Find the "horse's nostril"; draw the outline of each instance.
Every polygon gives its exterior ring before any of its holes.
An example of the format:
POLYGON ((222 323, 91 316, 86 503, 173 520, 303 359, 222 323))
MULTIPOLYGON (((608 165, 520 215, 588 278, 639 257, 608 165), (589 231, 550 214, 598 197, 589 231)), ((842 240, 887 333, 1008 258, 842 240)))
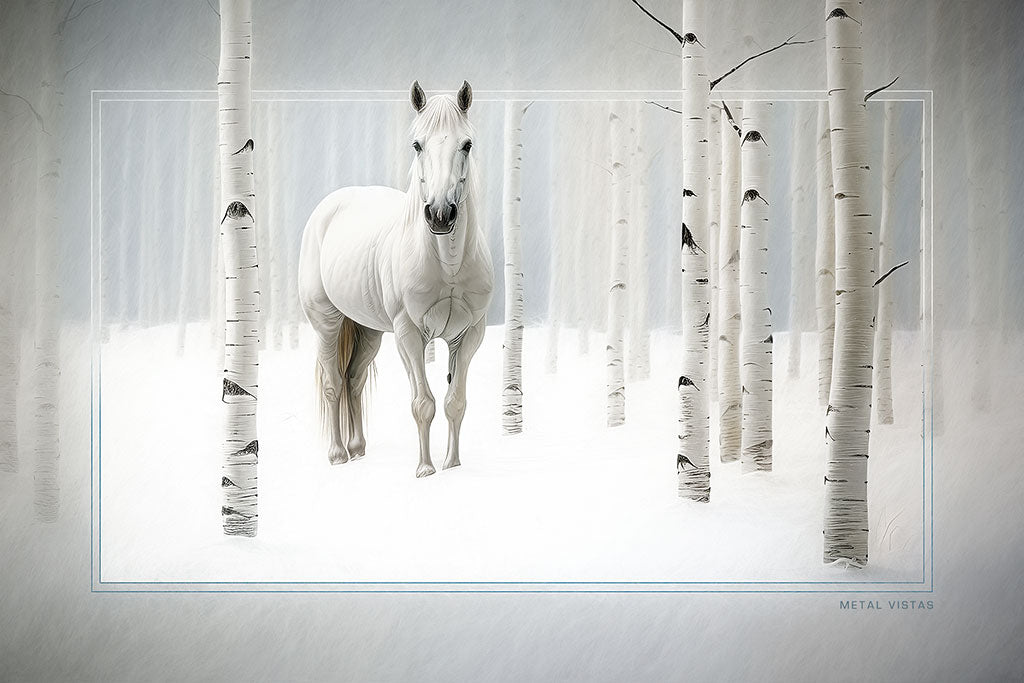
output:
POLYGON ((448 219, 448 223, 452 224, 456 221, 458 209, 456 204, 452 203, 453 204, 449 204, 448 219))
POLYGON ((431 209, 429 204, 424 204, 424 215, 427 222, 432 222, 433 218, 431 213, 431 209))

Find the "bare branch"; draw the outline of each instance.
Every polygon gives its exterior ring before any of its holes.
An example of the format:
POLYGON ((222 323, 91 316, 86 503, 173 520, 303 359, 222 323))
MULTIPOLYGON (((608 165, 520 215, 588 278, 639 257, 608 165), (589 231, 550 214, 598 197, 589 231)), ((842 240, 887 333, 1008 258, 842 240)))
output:
POLYGON ((781 43, 773 47, 751 56, 747 58, 721 76, 711 81, 710 88, 712 90, 723 80, 738 70, 749 62, 757 58, 768 54, 785 46, 807 44, 823 40, 820 38, 803 41, 794 41, 796 34, 794 34, 781 43))
POLYGON ((876 89, 871 91, 864 96, 864 102, 867 102, 871 97, 880 92, 892 86, 898 80, 899 76, 897 76, 888 84, 876 89))
POLYGON ((218 10, 214 6, 211 0, 206 0, 207 3, 213 12, 220 18, 220 14, 218 10))
POLYGON ((652 51, 678 58, 679 54, 676 52, 672 52, 665 50, 658 49, 640 42, 638 41, 629 41, 634 44, 641 47, 646 48, 652 51))
POLYGON ((84 64, 95 49, 100 45, 106 42, 109 38, 109 34, 101 40, 97 42, 91 47, 87 51, 84 57, 75 65, 69 69, 64 73, 65 79, 72 72, 84 64))
POLYGON ((68 9, 64 19, 60 23, 58 27, 58 34, 62 34, 67 24, 81 16, 86 10, 96 5, 100 4, 104 0, 95 0, 81 8, 72 17, 71 12, 76 2, 72 2, 68 9))
POLYGON ((655 16, 636 0, 631 0, 637 7, 658 24, 670 32, 677 40, 681 45, 686 41, 680 33, 663 22, 655 16))
POLYGON ((875 281, 872 287, 876 286, 879 284, 895 271, 900 268, 909 264, 909 261, 905 261, 898 265, 893 267, 887 272, 875 281))
POLYGON ((656 102, 650 101, 643 101, 647 104, 653 105, 662 109, 678 114, 682 114, 681 111, 656 102))
POLYGON ((38 122, 43 133, 48 134, 45 128, 43 118, 38 112, 29 100, 17 94, 4 91, 3 89, 0 89, 0 95, 17 98, 25 103, 29 108, 38 122))
POLYGON ((737 124, 732 114, 724 100, 721 101, 722 108, 735 132, 742 138, 742 130, 737 124))
POLYGON ((530 101, 530 102, 526 104, 523 108, 523 113, 525 116, 526 111, 534 104, 534 101, 530 101))

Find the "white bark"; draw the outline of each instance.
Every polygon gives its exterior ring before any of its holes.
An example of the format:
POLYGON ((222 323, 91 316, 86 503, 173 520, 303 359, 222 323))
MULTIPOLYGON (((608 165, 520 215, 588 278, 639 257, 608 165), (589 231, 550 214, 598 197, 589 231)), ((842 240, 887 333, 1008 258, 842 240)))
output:
POLYGON ((819 405, 824 408, 827 404, 831 385, 835 321, 835 214, 828 102, 820 102, 818 106, 816 174, 817 204, 817 233, 815 257, 815 284, 818 339, 818 393, 819 405))
POLYGON ((549 242, 548 314, 547 345, 545 359, 545 371, 550 374, 557 372, 559 338, 564 306, 565 270, 567 263, 564 253, 566 238, 566 232, 563 224, 561 207, 570 179, 562 177, 567 171, 564 159, 562 137, 566 131, 564 130, 565 118, 563 111, 564 104, 558 104, 554 116, 553 129, 550 135, 549 158, 549 167, 551 175, 549 182, 548 230, 549 242))
POLYGON ((703 0, 683 0, 683 34, 686 39, 681 48, 682 76, 682 127, 683 183, 681 241, 682 301, 682 366, 677 388, 679 399, 679 421, 677 464, 679 496, 700 502, 708 502, 710 498, 709 441, 710 407, 708 377, 709 352, 708 337, 710 320, 708 278, 709 217, 708 212, 709 177, 708 172, 708 128, 710 81, 705 64, 705 8, 703 0))
MULTIPOLYGON (((740 137, 724 114, 720 121, 722 151, 720 234, 719 300, 718 315, 719 319, 718 356, 720 459, 724 462, 738 461, 741 454, 742 387, 740 373, 740 336, 741 314, 739 286, 740 256, 740 224, 742 195, 740 137)), ((735 105, 732 109, 734 116, 741 117, 742 111, 735 105)))
POLYGON ((773 344, 771 314, 768 304, 768 242, 770 189, 769 182, 770 167, 767 128, 772 104, 763 102, 748 102, 744 105, 741 143, 743 196, 741 202, 740 288, 742 330, 741 337, 741 376, 743 397, 741 462, 743 473, 772 470, 772 412, 773 344))
POLYGON ((179 357, 184 354, 188 321, 190 314, 190 307, 194 296, 195 266, 192 262, 196 243, 201 241, 204 222, 197 215, 196 191, 194 185, 194 179, 201 177, 198 166, 200 158, 207 156, 200 153, 194 135, 199 123, 197 103, 189 103, 186 128, 186 160, 184 166, 188 175, 183 189, 184 219, 180 227, 183 231, 182 261, 180 271, 177 319, 177 350, 179 357))
POLYGON ((226 426, 221 483, 224 496, 222 509, 224 532, 230 535, 255 536, 257 529, 257 472, 258 446, 256 423, 258 372, 257 338, 259 311, 258 266, 254 217, 250 208, 254 207, 253 156, 254 142, 251 136, 251 0, 221 0, 221 45, 218 84, 222 219, 220 226, 226 277, 225 371, 223 380, 222 399, 226 406, 226 426))
POLYGON ((282 133, 280 104, 270 103, 268 114, 267 142, 264 146, 267 159, 267 207, 265 221, 270 240, 270 257, 262 260, 270 265, 270 303, 262 305, 261 309, 269 311, 271 345, 274 350, 280 350, 283 345, 284 318, 286 309, 285 302, 284 262, 287 257, 286 252, 285 227, 282 220, 281 195, 283 188, 281 169, 282 146, 280 139, 282 133))
MULTIPOLYGON (((877 285, 877 313, 875 317, 874 376, 873 380, 876 414, 879 424, 893 424, 893 410, 891 363, 893 291, 895 284, 890 278, 877 285)), ((886 102, 884 106, 882 179, 882 192, 877 273, 884 274, 893 266, 892 231, 897 162, 895 141, 896 127, 896 103, 886 102)))
POLYGON ((874 280, 871 220, 865 195, 868 187, 866 114, 863 84, 862 48, 863 4, 860 0, 826 0, 826 44, 835 206, 836 260, 836 321, 832 384, 827 412, 825 437, 828 453, 825 481, 826 497, 824 532, 824 561, 860 567, 866 565, 868 553, 867 464, 869 449, 873 331, 872 326, 872 284, 874 280))
POLYGON ((505 303, 505 319, 503 353, 502 426, 505 434, 516 434, 522 432, 522 360, 523 318, 523 280, 520 226, 522 143, 522 122, 526 107, 523 102, 508 101, 505 106, 504 137, 503 231, 505 260, 504 271, 505 303))
POLYGON ((719 323, 718 310, 719 306, 720 238, 721 196, 721 156, 722 158, 720 116, 724 116, 717 107, 710 107, 709 112, 708 141, 709 179, 708 202, 709 237, 708 260, 708 271, 710 292, 709 347, 709 370, 708 385, 710 402, 716 403, 719 395, 718 382, 718 351, 719 323))
MULTIPOLYGON (((35 313, 34 424, 35 432, 34 505, 36 517, 43 522, 56 522, 60 507, 59 435, 60 325, 60 298, 58 258, 59 210, 58 192, 61 166, 58 136, 63 103, 64 78, 59 63, 59 37, 48 35, 43 49, 42 78, 38 105, 43 124, 38 131, 35 239, 35 313)), ((59 24, 57 2, 50 0, 44 4, 44 27, 50 32, 59 24)))
POLYGON ((813 218, 809 213, 811 187, 809 171, 812 167, 811 147, 805 107, 797 101, 794 105, 794 119, 790 160, 791 248, 789 334, 790 339, 787 368, 787 375, 791 378, 800 377, 802 334, 809 326, 810 308, 810 294, 812 290, 812 259, 814 239, 813 218))
POLYGON ((649 173, 649 160, 644 145, 643 104, 636 104, 632 112, 634 123, 633 148, 630 177, 631 195, 631 205, 629 213, 630 232, 632 236, 629 253, 630 270, 630 331, 628 347, 629 361, 629 377, 631 381, 643 381, 650 377, 650 327, 648 317, 649 279, 647 235, 648 229, 649 200, 647 184, 649 173))
POLYGON ((625 423, 625 387, 624 364, 625 329, 628 300, 627 284, 628 276, 628 240, 629 236, 628 213, 628 170, 626 166, 628 132, 622 103, 614 103, 609 111, 609 124, 611 155, 611 219, 610 223, 611 243, 611 265, 608 294, 608 315, 606 333, 606 389, 607 425, 611 428, 625 423))

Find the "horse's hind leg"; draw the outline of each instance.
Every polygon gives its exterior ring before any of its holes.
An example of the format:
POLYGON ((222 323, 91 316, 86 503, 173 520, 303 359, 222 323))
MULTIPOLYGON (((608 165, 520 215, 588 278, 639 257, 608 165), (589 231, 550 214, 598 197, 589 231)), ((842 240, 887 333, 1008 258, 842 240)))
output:
POLYGON ((317 339, 316 382, 323 431, 329 438, 328 457, 330 464, 340 464, 350 460, 341 435, 340 412, 340 402, 344 388, 344 379, 341 371, 338 354, 339 348, 339 336, 345 317, 324 297, 303 297, 301 301, 305 312, 314 330, 317 339))
POLYGON ((362 396, 368 376, 370 365, 379 350, 382 338, 382 332, 361 326, 357 326, 355 347, 346 374, 345 382, 347 393, 350 431, 347 445, 349 454, 352 459, 362 457, 365 453, 365 444, 362 403, 362 396))

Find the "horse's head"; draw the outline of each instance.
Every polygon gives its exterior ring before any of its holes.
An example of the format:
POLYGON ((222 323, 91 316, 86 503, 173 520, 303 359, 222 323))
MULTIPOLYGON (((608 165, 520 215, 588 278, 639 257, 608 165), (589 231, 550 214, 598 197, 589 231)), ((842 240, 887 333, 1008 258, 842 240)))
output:
POLYGON ((413 178, 423 205, 423 214, 428 228, 434 235, 446 235, 453 231, 466 197, 473 131, 466 115, 472 101, 472 89, 465 80, 456 96, 436 95, 427 99, 418 82, 413 82, 410 95, 412 105, 417 113, 412 129, 411 143, 416 155, 413 167, 413 178))

